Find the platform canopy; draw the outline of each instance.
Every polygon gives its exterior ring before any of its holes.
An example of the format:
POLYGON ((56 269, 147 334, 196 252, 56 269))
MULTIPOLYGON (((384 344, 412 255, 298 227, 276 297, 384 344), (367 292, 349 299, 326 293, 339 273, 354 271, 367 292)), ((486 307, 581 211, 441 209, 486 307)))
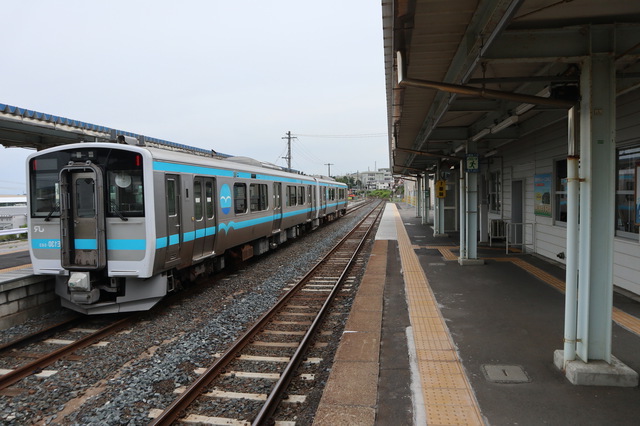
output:
POLYGON ((405 175, 435 171, 436 163, 443 159, 455 165, 463 155, 468 142, 476 142, 479 156, 490 156, 499 152, 501 147, 555 122, 566 119, 567 109, 577 102, 581 60, 601 50, 599 43, 615 46, 616 84, 618 95, 640 87, 640 2, 625 0, 439 0, 382 0, 390 159, 393 173, 405 175))

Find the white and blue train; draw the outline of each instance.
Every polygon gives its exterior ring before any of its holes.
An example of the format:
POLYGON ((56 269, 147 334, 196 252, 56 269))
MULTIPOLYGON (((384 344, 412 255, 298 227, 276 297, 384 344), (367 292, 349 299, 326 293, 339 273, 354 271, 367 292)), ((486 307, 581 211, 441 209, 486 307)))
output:
POLYGON ((183 281, 224 267, 225 259, 236 258, 243 260, 261 254, 309 229, 345 214, 347 206, 347 186, 332 179, 313 177, 289 172, 242 157, 221 159, 141 145, 135 139, 119 136, 120 143, 101 142, 79 143, 51 148, 32 154, 27 158, 30 251, 34 273, 56 276, 56 293, 61 297, 63 306, 87 314, 148 310, 183 281))

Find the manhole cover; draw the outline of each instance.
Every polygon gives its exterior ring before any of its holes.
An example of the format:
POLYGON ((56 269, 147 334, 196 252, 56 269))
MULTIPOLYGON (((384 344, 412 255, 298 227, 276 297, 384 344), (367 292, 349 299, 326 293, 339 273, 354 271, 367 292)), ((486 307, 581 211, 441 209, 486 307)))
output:
POLYGON ((420 249, 414 249, 414 252, 418 255, 441 256, 440 250, 434 249, 418 248, 420 249))
POLYGON ((521 366, 517 365, 486 365, 487 364, 481 366, 486 379, 489 381, 497 383, 529 383, 531 380, 521 366))

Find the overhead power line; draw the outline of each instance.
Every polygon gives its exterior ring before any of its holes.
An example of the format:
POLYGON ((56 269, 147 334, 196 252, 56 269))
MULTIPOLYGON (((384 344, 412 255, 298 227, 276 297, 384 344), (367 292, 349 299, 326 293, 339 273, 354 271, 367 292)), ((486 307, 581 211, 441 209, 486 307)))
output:
POLYGON ((294 136, 310 137, 321 138, 367 138, 382 137, 386 137, 389 135, 386 133, 381 133, 359 134, 348 134, 336 135, 324 134, 326 135, 318 134, 300 134, 298 133, 294 136))

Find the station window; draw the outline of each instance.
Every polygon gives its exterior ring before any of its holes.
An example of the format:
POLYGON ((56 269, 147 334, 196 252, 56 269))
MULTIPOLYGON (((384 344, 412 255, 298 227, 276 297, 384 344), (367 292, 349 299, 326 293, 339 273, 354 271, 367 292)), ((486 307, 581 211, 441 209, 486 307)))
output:
POLYGON ((502 188, 501 175, 500 171, 495 171, 490 173, 489 180, 489 210, 493 213, 500 213, 501 209, 501 196, 502 188))
POLYGON ((265 211, 268 207, 268 201, 267 184, 250 184, 250 211, 265 211))
POLYGON ((295 206, 296 204, 297 198, 296 187, 294 186, 287 186, 287 206, 295 206))
POLYGON ((635 147, 622 149, 617 151, 617 161, 616 208, 616 235, 619 236, 637 239, 639 231, 640 221, 640 188, 637 187, 640 180, 640 146, 635 147))
POLYGON ((246 184, 236 183, 234 186, 234 210, 236 214, 246 213, 247 209, 247 197, 246 184))
POLYGON ((554 180, 554 195, 555 199, 554 208, 554 218, 556 222, 567 222, 567 160, 565 159, 555 161, 554 180))

